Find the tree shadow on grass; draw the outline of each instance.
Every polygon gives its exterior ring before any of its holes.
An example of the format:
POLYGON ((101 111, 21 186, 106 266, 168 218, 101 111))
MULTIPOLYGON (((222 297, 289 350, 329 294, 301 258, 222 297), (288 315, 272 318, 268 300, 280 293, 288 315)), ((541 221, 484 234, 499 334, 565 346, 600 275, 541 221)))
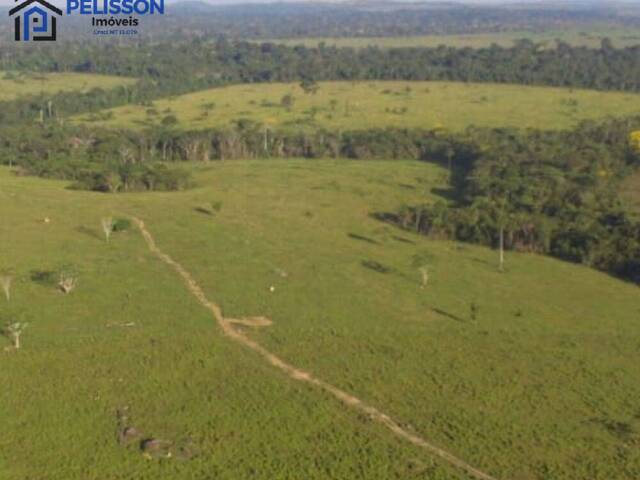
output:
POLYGON ((35 283, 42 286, 49 287, 55 285, 57 277, 57 272, 50 270, 32 270, 29 276, 30 280, 35 283))
POLYGON ((402 243, 411 244, 415 245, 417 243, 407 238, 406 238, 398 236, 391 236, 392 239, 402 243))
POLYGON ((398 225, 399 221, 399 215, 395 213, 391 212, 373 212, 368 215, 373 219, 396 226, 398 225))
POLYGON ((214 214, 212 211, 202 207, 196 207, 195 206, 194 211, 208 216, 213 216, 214 214))
POLYGON ((84 234, 93 238, 101 241, 103 240, 103 236, 98 232, 97 231, 87 227, 83 225, 76 227, 76 231, 80 233, 84 234))
POLYGON ((373 244, 379 245, 379 242, 371 238, 363 236, 358 234, 352 233, 347 233, 350 238, 362 241, 373 244))
POLYGON ((619 440, 625 442, 633 441, 636 438, 640 438, 640 431, 638 431, 629 423, 603 418, 590 419, 590 422, 598 425, 605 430, 611 435, 615 437, 619 440))
POLYGON ((484 265, 491 265, 489 264, 491 263, 486 260, 479 258, 475 257, 471 257, 470 260, 476 263, 478 263, 484 265))
POLYGON ((375 272, 385 274, 393 272, 394 270, 393 268, 386 266, 378 262, 371 260, 362 260, 361 265, 365 268, 375 271, 375 272))
POLYGON ((436 308, 432 308, 432 311, 437 314, 444 317, 458 322, 465 323, 466 321, 460 317, 457 316, 443 310, 436 308))

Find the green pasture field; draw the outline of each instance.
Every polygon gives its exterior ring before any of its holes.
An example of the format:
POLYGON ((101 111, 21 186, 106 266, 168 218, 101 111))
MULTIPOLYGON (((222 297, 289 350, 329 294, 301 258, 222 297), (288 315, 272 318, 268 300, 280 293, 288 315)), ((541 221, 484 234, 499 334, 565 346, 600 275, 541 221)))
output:
POLYGON ((240 85, 213 89, 155 101, 152 106, 128 105, 94 114, 87 114, 73 118, 75 122, 114 128, 133 128, 158 127, 169 117, 175 117, 178 123, 170 124, 168 128, 193 130, 225 126, 242 119, 263 123, 269 127, 295 130, 325 128, 333 131, 389 127, 460 130, 470 126, 557 129, 571 128, 582 120, 636 114, 640 108, 640 94, 508 85, 438 82, 323 82, 316 93, 305 93, 298 84, 268 84, 240 85), (286 95, 293 96, 293 104, 289 107, 281 103, 286 95))
POLYGON ((558 40, 576 46, 584 46, 592 48, 600 47, 602 40, 608 38, 612 41, 614 46, 618 48, 640 45, 640 33, 636 30, 629 28, 595 27, 591 29, 586 28, 580 29, 552 30, 536 32, 524 31, 513 31, 494 33, 438 35, 413 36, 399 37, 337 37, 293 38, 262 40, 258 42, 271 42, 290 46, 303 45, 309 47, 317 47, 321 42, 328 46, 362 48, 373 46, 385 48, 420 47, 429 47, 434 48, 442 45, 458 48, 485 48, 494 44, 504 47, 512 47, 518 40, 527 39, 542 45, 547 48, 555 48, 558 40))
POLYGON ((87 92, 94 88, 111 89, 121 85, 132 84, 136 80, 128 78, 104 75, 73 73, 31 73, 0 71, 0 101, 10 101, 20 97, 44 94, 53 94, 64 91, 87 92))
POLYGON ((19 351, 3 352, 9 341, 0 344, 0 476, 3 480, 204 479, 460 479, 466 477, 314 387, 291 380, 254 353, 221 334, 209 312, 197 302, 174 271, 150 253, 136 228, 114 233, 108 244, 99 227, 101 217, 142 217, 160 248, 189 270, 211 301, 219 303, 228 317, 266 316, 275 322, 270 328, 245 329, 246 335, 289 362, 358 397, 396 419, 406 429, 423 437, 499 479, 637 480, 640 469, 640 376, 640 297, 638 287, 584 267, 534 255, 507 253, 505 273, 497 271, 498 253, 482 247, 430 240, 376 220, 371 214, 443 195, 444 174, 440 168, 420 162, 275 160, 218 162, 193 166, 198 186, 186 192, 111 195, 67 190, 65 182, 14 176, 7 168, 0 169, 0 270, 13 272, 14 281, 10 303, 0 297, 0 317, 29 322, 19 351), (126 412, 127 423, 148 438, 166 439, 189 454, 161 459, 146 459, 134 444, 126 448, 118 443, 118 410, 126 412), (42 279, 63 269, 77 277, 77 288, 67 296, 42 279), (429 271, 427 287, 421 288, 421 266, 429 271))

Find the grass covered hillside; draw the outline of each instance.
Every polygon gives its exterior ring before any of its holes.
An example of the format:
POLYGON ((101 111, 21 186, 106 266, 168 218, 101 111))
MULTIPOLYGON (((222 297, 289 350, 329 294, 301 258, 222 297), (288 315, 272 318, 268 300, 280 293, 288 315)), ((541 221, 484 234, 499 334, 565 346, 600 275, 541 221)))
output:
POLYGON ((99 88, 107 90, 122 85, 132 84, 136 80, 122 77, 104 75, 73 73, 32 73, 0 71, 0 101, 10 101, 21 97, 42 94, 52 94, 71 91, 78 93, 85 93, 95 88, 99 88))
POLYGON ((264 123, 269 126, 293 129, 322 127, 331 130, 345 130, 389 127, 462 130, 469 126, 562 129, 573 127, 582 120, 635 114, 640 108, 640 95, 636 94, 508 85, 431 82, 322 82, 315 93, 307 93, 297 84, 270 84, 240 85, 208 90, 156 101, 151 106, 129 105, 97 113, 76 117, 76 122, 115 128, 139 128, 163 125, 168 128, 199 129, 224 126, 240 120, 249 120, 264 123))
POLYGON ((388 211, 442 194, 444 171, 432 165, 415 162, 379 162, 275 160, 219 162, 193 167, 198 186, 185 192, 111 195, 67 190, 64 182, 19 177, 0 169, 0 271, 13 279, 8 302, 0 296, 1 320, 27 322, 20 350, 0 350, 0 409, 4 423, 0 444, 0 479, 46 478, 51 480, 216 478, 225 479, 461 479, 465 474, 400 438, 369 416, 347 407, 319 387, 298 382, 222 332, 173 268, 151 253, 135 225, 122 221, 107 243, 100 218, 141 217, 159 248, 187 270, 209 301, 219 304, 227 318, 267 317, 274 324, 259 328, 235 324, 233 328, 277 356, 391 416, 403 429, 425 439, 497 479, 636 480, 640 469, 639 378, 635 368, 640 362, 639 288, 584 267, 534 255, 507 253, 505 273, 497 271, 497 253, 487 248, 431 240, 374 220, 371 213, 388 211), (76 279, 75 289, 65 296, 56 286, 61 276, 76 279), (141 450, 140 441, 157 440, 159 450, 141 450))

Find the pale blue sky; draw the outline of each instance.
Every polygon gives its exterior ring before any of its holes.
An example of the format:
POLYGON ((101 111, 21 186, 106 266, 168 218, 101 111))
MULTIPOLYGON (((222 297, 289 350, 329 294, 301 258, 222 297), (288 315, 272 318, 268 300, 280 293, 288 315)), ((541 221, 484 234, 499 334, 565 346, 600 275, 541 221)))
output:
MULTIPOLYGON (((601 4, 606 3, 606 0, 507 0, 445 0, 454 3, 481 4, 534 3, 536 2, 557 4, 570 3, 601 4)), ((208 3, 219 4, 265 3, 286 2, 298 2, 305 3, 317 1, 328 3, 349 3, 349 0, 203 0, 208 3)), ((435 2, 442 2, 443 0, 399 0, 398 1, 422 3, 435 2)), ((15 5, 15 0, 0 0, 0 6, 6 6, 15 5)), ((52 3, 60 7, 66 5, 66 0, 48 0, 52 3)), ((640 4, 640 0, 617 0, 617 3, 623 3, 640 4)), ((164 0, 168 3, 174 3, 182 0, 164 0)), ((377 4, 381 0, 375 0, 377 4)))

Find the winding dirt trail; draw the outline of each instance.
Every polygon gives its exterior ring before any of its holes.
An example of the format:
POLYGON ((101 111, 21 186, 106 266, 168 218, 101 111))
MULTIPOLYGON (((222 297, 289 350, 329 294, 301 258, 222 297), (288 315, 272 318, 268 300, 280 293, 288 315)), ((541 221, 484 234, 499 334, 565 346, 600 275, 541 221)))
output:
POLYGON ((454 455, 436 446, 419 436, 404 429, 393 419, 379 410, 342 390, 315 377, 310 373, 290 365, 266 349, 237 330, 233 328, 233 324, 246 324, 234 319, 226 319, 218 305, 208 300, 204 292, 188 271, 184 267, 158 248, 153 237, 140 219, 133 217, 133 221, 139 229, 152 253, 165 263, 172 267, 183 279, 190 292, 197 298, 200 303, 211 311, 226 336, 258 353, 269 363, 282 371, 294 380, 305 382, 316 386, 335 397, 347 406, 366 414, 373 420, 385 426, 396 435, 440 458, 478 480, 497 480, 497 479, 472 466, 454 455))

